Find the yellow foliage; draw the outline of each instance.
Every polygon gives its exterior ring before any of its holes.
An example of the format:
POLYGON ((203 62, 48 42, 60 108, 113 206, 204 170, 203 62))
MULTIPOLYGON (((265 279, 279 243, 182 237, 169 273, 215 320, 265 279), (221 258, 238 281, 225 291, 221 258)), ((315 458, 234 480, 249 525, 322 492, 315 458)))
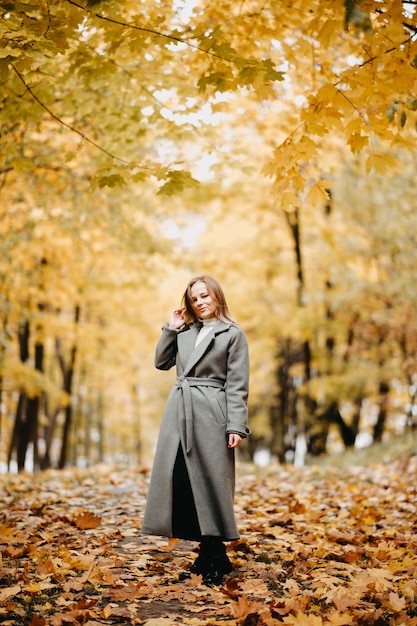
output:
POLYGON ((373 170, 378 174, 384 175, 391 172, 398 167, 399 163, 396 157, 389 156, 381 154, 372 154, 367 158, 366 163, 366 171, 368 174, 373 170))
POLYGON ((329 199, 329 191, 331 187, 331 182, 326 180, 315 183, 309 190, 307 196, 308 200, 315 206, 321 204, 329 199))

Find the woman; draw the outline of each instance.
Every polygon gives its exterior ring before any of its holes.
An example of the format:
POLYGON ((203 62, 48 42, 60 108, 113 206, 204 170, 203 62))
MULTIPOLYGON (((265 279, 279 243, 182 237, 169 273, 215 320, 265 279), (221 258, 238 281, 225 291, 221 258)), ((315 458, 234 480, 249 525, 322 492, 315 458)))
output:
POLYGON ((166 371, 176 364, 177 380, 169 395, 162 422, 155 455, 142 530, 143 533, 200 541, 199 554, 190 570, 181 574, 180 579, 185 579, 193 573, 201 575, 205 584, 220 584, 224 576, 233 569, 223 542, 239 539, 233 508, 235 481, 235 448, 249 435, 247 405, 249 370, 248 346, 244 333, 231 316, 221 287, 216 280, 208 276, 199 276, 190 281, 182 299, 183 308, 174 311, 168 324, 164 325, 161 337, 156 348, 155 367, 166 371))

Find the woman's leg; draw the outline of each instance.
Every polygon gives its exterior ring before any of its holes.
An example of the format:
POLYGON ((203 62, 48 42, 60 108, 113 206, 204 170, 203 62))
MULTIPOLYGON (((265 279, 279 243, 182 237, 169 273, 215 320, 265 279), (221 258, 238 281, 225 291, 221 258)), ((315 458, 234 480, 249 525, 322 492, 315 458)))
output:
POLYGON ((204 583, 217 585, 221 583, 225 574, 230 573, 233 567, 226 553, 226 549, 221 537, 202 536, 199 524, 193 495, 181 445, 180 444, 174 466, 173 477, 173 502, 172 521, 173 537, 196 541, 200 541, 199 554, 189 570, 181 573, 180 581, 190 577, 191 573, 202 575, 204 583))
POLYGON ((201 541, 201 532, 198 520, 194 499, 188 474, 181 445, 178 450, 173 472, 173 499, 172 522, 173 537, 196 541, 201 541))

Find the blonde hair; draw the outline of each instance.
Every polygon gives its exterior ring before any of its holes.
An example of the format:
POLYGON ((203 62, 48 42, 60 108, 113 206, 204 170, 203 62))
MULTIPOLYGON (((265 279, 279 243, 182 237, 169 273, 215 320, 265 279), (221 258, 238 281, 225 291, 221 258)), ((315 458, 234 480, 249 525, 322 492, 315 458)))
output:
POLYGON ((222 321, 227 322, 235 322, 228 308, 223 290, 218 281, 210 276, 204 275, 193 278, 188 284, 182 299, 182 303, 185 308, 190 322, 197 322, 198 318, 192 307, 191 290, 194 285, 199 282, 203 282, 206 286, 208 292, 216 305, 215 316, 222 321))

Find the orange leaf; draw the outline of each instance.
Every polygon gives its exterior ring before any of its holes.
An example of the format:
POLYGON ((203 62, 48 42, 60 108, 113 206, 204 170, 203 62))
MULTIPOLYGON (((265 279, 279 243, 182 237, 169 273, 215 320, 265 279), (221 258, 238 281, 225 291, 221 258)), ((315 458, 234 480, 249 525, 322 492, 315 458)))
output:
POLYGON ((33 616, 30 623, 30 626, 45 626, 46 624, 45 618, 41 618, 37 616, 33 616))
POLYGON ((104 618, 106 619, 112 615, 113 611, 113 610, 110 604, 107 604, 103 609, 102 613, 104 618))
POLYGON ((75 525, 80 529, 92 529, 96 528, 101 525, 101 518, 93 513, 91 512, 86 512, 75 516, 74 521, 75 525))
POLYGON ((241 595, 238 600, 231 605, 231 613, 234 617, 238 619, 242 619, 246 618, 250 614, 255 614, 262 609, 264 605, 258 602, 253 603, 249 603, 248 599, 245 595, 241 595))
POLYGON ((168 550, 171 551, 175 548, 179 541, 179 539, 175 538, 168 538, 168 550))
POLYGON ((225 595, 231 598, 236 598, 238 595, 240 590, 240 586, 239 581, 235 578, 231 577, 227 579, 225 584, 220 588, 220 591, 225 595))
POLYGON ((401 597, 396 593, 394 592, 390 592, 389 596, 389 600, 388 603, 394 612, 399 612, 406 608, 406 602, 405 598, 401 597))

